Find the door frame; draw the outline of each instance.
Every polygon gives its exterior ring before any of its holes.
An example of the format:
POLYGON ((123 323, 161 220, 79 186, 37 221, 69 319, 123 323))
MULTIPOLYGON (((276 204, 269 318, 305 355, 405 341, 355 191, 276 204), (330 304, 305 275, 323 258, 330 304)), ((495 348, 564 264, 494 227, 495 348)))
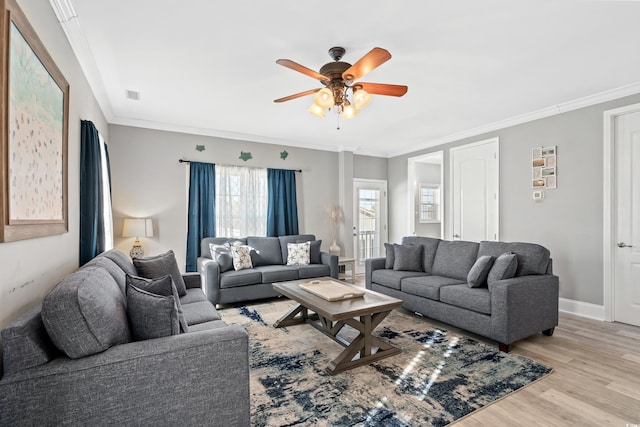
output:
POLYGON ((356 227, 358 227, 359 210, 359 197, 357 189, 359 183, 371 183, 381 185, 384 187, 384 203, 381 203, 384 214, 385 223, 384 224, 384 234, 386 234, 386 238, 381 240, 381 244, 387 242, 389 235, 389 218, 388 195, 388 181, 386 180, 360 178, 354 178, 353 181, 353 231, 352 229, 353 248, 356 270, 358 272, 358 266, 361 266, 358 259, 358 246, 357 241, 358 237, 356 227), (358 203, 355 202, 357 198, 358 203))
POLYGON ((496 176, 497 183, 496 198, 497 207, 496 212, 496 241, 500 241, 500 162, 499 137, 493 137, 487 139, 463 145, 452 147, 449 151, 449 160, 448 165, 449 167, 447 191, 447 199, 450 204, 446 212, 445 240, 453 240, 454 216, 454 184, 454 152, 480 145, 491 144, 495 144, 496 162, 497 167, 496 176))
POLYGON ((615 234, 617 211, 616 205, 615 148, 615 122, 618 117, 631 113, 640 112, 640 104, 634 104, 614 109, 603 112, 603 127, 604 131, 603 140, 603 262, 604 321, 615 322, 614 302, 615 288, 615 234))
POLYGON ((405 236, 415 235, 416 186, 416 163, 420 163, 422 159, 439 156, 440 158, 440 192, 441 196, 440 207, 440 228, 441 238, 443 238, 445 231, 445 224, 446 220, 445 215, 445 193, 444 170, 445 163, 443 150, 436 151, 409 158, 407 160, 407 197, 408 205, 407 228, 405 236))

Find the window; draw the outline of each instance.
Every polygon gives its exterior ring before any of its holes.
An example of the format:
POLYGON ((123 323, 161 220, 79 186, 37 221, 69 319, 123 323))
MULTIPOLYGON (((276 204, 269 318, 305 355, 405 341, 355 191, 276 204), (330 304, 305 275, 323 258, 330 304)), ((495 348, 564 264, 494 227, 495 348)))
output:
POLYGON ((420 184, 418 196, 419 221, 423 223, 440 222, 440 186, 436 184, 420 184))
POLYGON ((101 135, 99 134, 100 149, 101 155, 101 170, 102 182, 101 180, 103 199, 103 220, 104 228, 102 231, 104 234, 104 239, 105 251, 114 248, 112 209, 111 198, 110 175, 108 162, 107 147, 106 143, 101 135))
POLYGON ((268 196, 267 170, 263 168, 254 168, 234 166, 216 165, 216 175, 215 179, 216 193, 216 235, 223 237, 266 236, 266 228, 268 196))

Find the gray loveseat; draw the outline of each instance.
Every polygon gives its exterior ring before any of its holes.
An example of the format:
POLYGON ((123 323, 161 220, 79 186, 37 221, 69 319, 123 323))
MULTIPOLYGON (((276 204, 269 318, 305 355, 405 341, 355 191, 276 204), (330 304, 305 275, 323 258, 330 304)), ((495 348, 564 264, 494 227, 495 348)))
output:
POLYGON ((557 277, 552 274, 552 263, 549 251, 540 245, 524 243, 448 241, 426 237, 411 236, 402 238, 402 250, 398 250, 398 244, 387 248, 387 257, 365 260, 366 288, 402 299, 404 308, 472 332, 498 342, 501 351, 508 351, 510 343, 540 332, 550 336, 558 322, 559 282, 557 277), (400 252, 402 259, 394 258, 393 251, 400 252), (481 265, 486 261, 482 272, 476 264, 481 265), (474 282, 472 288, 469 283, 472 275, 474 282), (419 260, 406 258, 418 256, 419 260), (503 271, 499 266, 507 266, 503 271))
POLYGON ((202 425, 249 426, 250 420, 248 334, 241 326, 227 326, 203 293, 199 273, 184 275, 185 294, 179 298, 189 332, 141 341, 132 341, 127 325, 127 298, 123 296, 126 284, 125 272, 135 276, 137 272, 129 257, 115 249, 99 256, 77 271, 63 278, 49 293, 42 304, 23 315, 2 331, 4 376, 0 380, 0 426, 39 425, 202 425), (53 312, 66 317, 63 323, 57 320, 55 334, 50 334, 53 312), (53 296, 57 302, 51 306, 53 296), (64 350, 58 349, 61 342, 64 350))
POLYGON ((201 240, 201 255, 197 261, 198 271, 202 274, 205 291, 209 301, 215 304, 221 304, 275 297, 281 295, 272 289, 271 283, 277 282, 328 276, 338 279, 338 256, 323 252, 319 248, 321 241, 316 241, 315 236, 310 234, 266 237, 251 236, 244 238, 207 237, 201 240), (235 242, 252 247, 251 258, 253 268, 236 271, 231 265, 224 266, 212 258, 209 244, 220 245, 235 242), (287 265, 288 254, 287 243, 316 242, 317 246, 311 245, 311 263, 307 265, 287 265))

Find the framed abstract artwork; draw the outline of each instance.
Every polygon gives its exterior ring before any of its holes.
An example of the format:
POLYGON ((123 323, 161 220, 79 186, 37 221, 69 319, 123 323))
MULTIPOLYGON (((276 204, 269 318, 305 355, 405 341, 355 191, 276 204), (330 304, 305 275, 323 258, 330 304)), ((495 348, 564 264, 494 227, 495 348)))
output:
POLYGON ((0 26, 5 36, 1 48, 3 60, 2 71, 3 87, 7 89, 2 95, 3 111, 7 112, 3 119, 0 143, 2 161, 0 177, 1 211, 3 223, 0 233, 0 242, 5 242, 66 233, 68 229, 68 129, 69 85, 22 12, 14 0, 1 0, 4 11, 0 26))

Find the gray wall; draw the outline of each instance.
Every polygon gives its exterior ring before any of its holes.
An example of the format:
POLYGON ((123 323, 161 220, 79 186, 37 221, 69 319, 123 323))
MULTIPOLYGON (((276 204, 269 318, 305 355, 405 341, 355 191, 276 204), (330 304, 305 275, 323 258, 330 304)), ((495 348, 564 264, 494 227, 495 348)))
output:
POLYGON ((338 153, 186 134, 115 125, 109 125, 109 141, 113 194, 115 241, 116 247, 129 253, 134 238, 121 238, 123 218, 128 217, 151 217, 154 222, 154 238, 140 238, 147 255, 157 254, 172 249, 176 254, 180 267, 184 270, 186 254, 188 185, 188 166, 177 161, 181 158, 197 161, 253 167, 267 167, 289 169, 302 169, 302 173, 296 174, 300 232, 314 234, 323 241, 321 248, 327 252, 331 241, 330 225, 327 219, 326 208, 332 204, 338 204, 338 153), (239 158, 240 151, 251 152, 252 159, 245 162, 239 158), (289 153, 285 161, 280 158, 280 153, 285 150, 289 153), (205 150, 201 152, 196 150, 196 145, 205 145, 205 150))
POLYGON ((445 191, 448 179, 449 148, 494 137, 500 137, 500 235, 502 241, 522 241, 542 244, 550 250, 554 261, 554 273, 560 277, 560 297, 603 306, 603 146, 603 111, 640 102, 639 94, 511 127, 474 137, 389 159, 390 213, 390 240, 399 241, 406 231, 407 158, 444 149, 445 191), (557 189, 546 189, 543 203, 533 202, 531 183, 531 149, 535 147, 557 145, 557 189))
POLYGON ((0 244, 0 328, 5 326, 23 312, 41 301, 48 291, 63 276, 77 269, 79 260, 79 167, 80 119, 92 120, 102 134, 108 138, 108 131, 106 121, 94 97, 49 3, 38 0, 25 0, 18 3, 40 39, 70 85, 68 160, 68 196, 69 230, 66 234, 0 244))

